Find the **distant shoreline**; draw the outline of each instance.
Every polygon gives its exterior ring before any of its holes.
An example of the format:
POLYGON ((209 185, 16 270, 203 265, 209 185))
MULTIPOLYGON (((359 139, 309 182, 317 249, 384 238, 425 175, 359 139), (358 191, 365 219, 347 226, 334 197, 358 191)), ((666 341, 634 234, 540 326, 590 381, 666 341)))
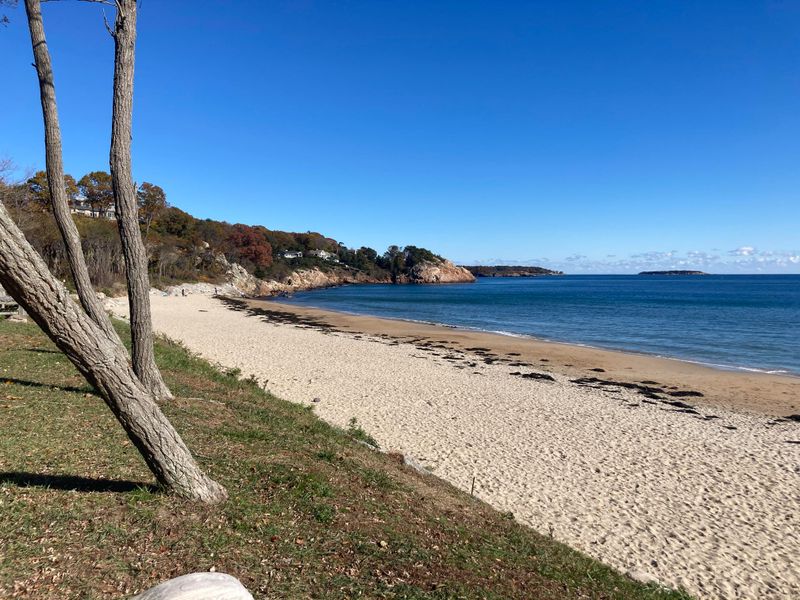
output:
POLYGON ((492 266, 472 265, 474 266, 462 265, 477 278, 488 277, 528 277, 557 276, 564 275, 563 271, 552 270, 536 266, 528 266, 496 265, 492 266))
POLYGON ((681 276, 693 276, 710 275, 702 271, 686 270, 665 270, 663 271, 643 271, 638 273, 638 275, 643 275, 647 276, 652 275, 658 275, 681 276))

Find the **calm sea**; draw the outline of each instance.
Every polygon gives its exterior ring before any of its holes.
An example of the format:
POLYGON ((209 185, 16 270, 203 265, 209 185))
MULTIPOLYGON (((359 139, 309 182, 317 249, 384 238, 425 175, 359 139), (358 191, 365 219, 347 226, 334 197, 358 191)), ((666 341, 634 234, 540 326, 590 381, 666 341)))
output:
POLYGON ((288 302, 353 313, 453 325, 462 327, 671 357, 732 369, 747 369, 800 375, 800 275, 626 276, 572 276, 529 278, 483 278, 472 284, 430 285, 355 285, 295 294, 288 302))

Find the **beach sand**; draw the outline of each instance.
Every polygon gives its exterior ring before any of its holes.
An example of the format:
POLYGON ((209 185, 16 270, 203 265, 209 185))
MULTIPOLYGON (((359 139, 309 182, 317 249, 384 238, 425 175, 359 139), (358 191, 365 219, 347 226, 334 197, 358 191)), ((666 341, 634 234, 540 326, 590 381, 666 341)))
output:
MULTIPOLYGON (((212 361, 257 377, 269 391, 290 401, 312 405, 319 417, 344 428, 352 417, 386 449, 410 455, 439 477, 477 496, 528 525, 640 579, 685 589, 700 598, 800 598, 800 423, 775 417, 800 413, 800 379, 719 371, 679 361, 397 321, 353 316, 268 302, 239 303, 232 307, 207 296, 170 297, 151 295, 155 328, 212 361)), ((126 301, 116 300, 115 313, 127 314, 126 301)))

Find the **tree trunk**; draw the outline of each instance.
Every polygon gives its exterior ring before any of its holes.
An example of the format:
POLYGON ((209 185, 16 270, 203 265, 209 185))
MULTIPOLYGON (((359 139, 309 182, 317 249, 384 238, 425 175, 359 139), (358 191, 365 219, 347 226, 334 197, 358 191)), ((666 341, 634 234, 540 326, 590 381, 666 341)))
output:
POLYGON ((45 134, 46 169, 51 202, 56 222, 63 239, 71 272, 81 304, 86 312, 107 336, 114 341, 119 339, 92 286, 81 245, 80 235, 70 213, 65 187, 62 157, 62 146, 51 60, 46 42, 39 0, 25 0, 25 4, 39 84, 45 134))
POLYGON ((165 489, 183 497, 208 503, 220 502, 227 497, 226 490, 202 472, 185 444, 130 367, 124 347, 106 336, 93 320, 77 307, 62 284, 50 273, 45 263, 13 222, 4 207, 0 203, 0 284, 27 312, 87 379, 99 392, 145 460, 158 481, 165 489))
POLYGON ((153 336, 149 297, 148 260, 139 225, 135 185, 133 181, 131 160, 132 116, 133 85, 136 31, 136 0, 118 0, 116 20, 113 35, 115 42, 115 56, 110 167, 116 206, 117 221, 125 260, 132 343, 132 359, 134 371, 147 389, 157 398, 172 398, 171 393, 164 382, 155 362, 153 347, 153 336))

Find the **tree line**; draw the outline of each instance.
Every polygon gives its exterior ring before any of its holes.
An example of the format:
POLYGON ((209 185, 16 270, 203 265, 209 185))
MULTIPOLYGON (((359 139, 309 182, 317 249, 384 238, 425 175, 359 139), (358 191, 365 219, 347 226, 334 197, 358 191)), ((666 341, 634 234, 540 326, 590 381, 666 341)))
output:
MULTIPOLYGON (((392 245, 381 253, 369 247, 350 248, 333 238, 317 232, 288 232, 270 229, 261 225, 231 224, 223 221, 197 218, 175 206, 171 206, 163 189, 155 184, 143 183, 137 189, 139 223, 146 248, 149 278, 159 287, 193 280, 221 284, 225 275, 225 261, 238 263, 254 276, 265 279, 282 280, 299 268, 317 268, 327 271, 344 268, 355 269, 375 279, 388 280, 407 273, 421 262, 439 262, 443 258, 424 248, 392 245), (330 253, 337 262, 312 257, 308 254, 320 250, 330 253), (282 256, 291 252, 303 253, 303 258, 287 259, 282 256)), ((54 221, 46 173, 42 170, 18 184, 0 184, 0 199, 54 274, 74 288, 64 242, 54 221)), ((124 291, 125 271, 123 252, 115 223, 110 219, 90 218, 79 212, 72 215, 78 230, 92 285, 108 294, 124 291)), ((73 210, 89 204, 96 215, 112 214, 114 198, 108 185, 109 174, 95 171, 77 180, 65 174, 65 192, 73 210)))
MULTIPOLYGON (((86 174, 76 181, 72 175, 64 174, 64 190, 70 207, 74 210, 88 206, 93 216, 105 217, 113 212, 115 203, 111 174, 105 171, 93 171, 86 174)), ((28 210, 47 212, 52 211, 52 202, 46 171, 39 171, 18 186, 17 193, 23 206, 28 210)), ((139 220, 149 226, 154 218, 168 206, 165 192, 160 186, 144 181, 136 190, 139 220)))

